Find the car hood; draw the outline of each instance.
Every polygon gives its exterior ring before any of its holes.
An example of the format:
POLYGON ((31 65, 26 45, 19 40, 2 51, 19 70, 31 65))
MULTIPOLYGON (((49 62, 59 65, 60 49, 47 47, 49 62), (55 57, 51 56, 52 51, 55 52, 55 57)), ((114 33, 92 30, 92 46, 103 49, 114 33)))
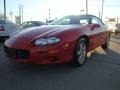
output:
POLYGON ((20 32, 15 35, 14 36, 14 37, 18 37, 31 38, 43 37, 54 36, 61 32, 62 32, 66 30, 75 29, 73 28, 78 28, 81 26, 79 25, 50 25, 46 26, 42 26, 38 27, 29 28, 20 32))

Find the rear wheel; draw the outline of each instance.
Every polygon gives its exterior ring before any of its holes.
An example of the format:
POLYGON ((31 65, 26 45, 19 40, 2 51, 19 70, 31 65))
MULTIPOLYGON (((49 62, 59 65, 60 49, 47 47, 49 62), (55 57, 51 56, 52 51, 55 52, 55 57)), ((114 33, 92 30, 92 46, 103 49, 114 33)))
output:
POLYGON ((86 59, 87 49, 87 43, 85 39, 83 38, 81 38, 78 42, 75 48, 74 55, 74 61, 73 62, 75 66, 80 66, 84 64, 86 59))
POLYGON ((103 50, 104 49, 108 49, 110 41, 110 35, 108 35, 106 39, 105 44, 102 45, 103 50))

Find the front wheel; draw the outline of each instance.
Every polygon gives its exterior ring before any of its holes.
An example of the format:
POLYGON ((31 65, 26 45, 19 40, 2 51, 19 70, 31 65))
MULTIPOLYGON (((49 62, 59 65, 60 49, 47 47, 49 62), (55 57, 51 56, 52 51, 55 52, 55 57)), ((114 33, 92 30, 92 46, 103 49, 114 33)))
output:
POLYGON ((104 49, 108 49, 110 41, 110 36, 111 35, 107 36, 105 43, 105 44, 102 45, 103 50, 104 49))
POLYGON ((80 66, 84 64, 86 59, 87 51, 87 43, 85 39, 83 38, 81 38, 78 42, 75 48, 74 55, 74 61, 73 62, 75 66, 80 66))

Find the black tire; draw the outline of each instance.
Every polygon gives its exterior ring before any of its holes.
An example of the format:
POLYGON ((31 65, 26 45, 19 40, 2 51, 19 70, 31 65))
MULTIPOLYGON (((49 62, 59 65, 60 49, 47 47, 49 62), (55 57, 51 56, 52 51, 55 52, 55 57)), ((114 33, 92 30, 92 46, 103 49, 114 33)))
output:
POLYGON ((77 42, 74 52, 74 57, 73 64, 78 67, 83 65, 84 64, 86 60, 87 50, 87 41, 83 38, 82 38, 77 42))
POLYGON ((6 36, 4 37, 0 37, 0 41, 3 42, 4 42, 10 37, 6 36))
POLYGON ((115 32, 115 35, 117 35, 117 32, 115 32))
POLYGON ((105 44, 104 43, 101 47, 105 50, 106 49, 108 49, 110 41, 110 34, 109 34, 106 39, 105 44))

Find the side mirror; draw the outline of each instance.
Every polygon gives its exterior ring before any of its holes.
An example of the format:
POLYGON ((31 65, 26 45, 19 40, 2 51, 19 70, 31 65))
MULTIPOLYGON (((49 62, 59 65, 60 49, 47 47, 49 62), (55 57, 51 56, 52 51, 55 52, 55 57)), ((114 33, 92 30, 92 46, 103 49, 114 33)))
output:
POLYGON ((5 31, 4 26, 2 24, 0 27, 0 31, 5 31))
POLYGON ((94 30, 95 28, 99 28, 102 27, 98 24, 94 24, 91 26, 91 30, 94 30))

